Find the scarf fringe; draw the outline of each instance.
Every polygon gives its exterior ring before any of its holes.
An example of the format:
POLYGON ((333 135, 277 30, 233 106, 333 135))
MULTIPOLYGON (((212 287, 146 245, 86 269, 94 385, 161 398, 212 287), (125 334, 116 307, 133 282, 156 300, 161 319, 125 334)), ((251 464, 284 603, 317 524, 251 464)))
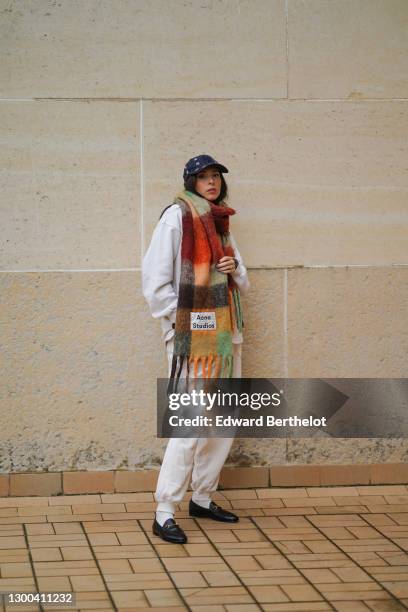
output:
POLYGON ((232 289, 232 293, 235 309, 237 328, 239 332, 242 332, 243 326, 243 316, 241 303, 240 292, 235 287, 232 289))
POLYGON ((197 356, 177 355, 173 354, 171 366, 171 371, 167 391, 167 395, 176 391, 184 364, 186 361, 187 374, 184 380, 188 383, 188 381, 194 381, 199 378, 198 373, 201 361, 201 370, 202 374, 200 378, 208 380, 216 380, 219 378, 228 378, 232 377, 233 371, 233 355, 219 355, 197 356), (192 378, 190 375, 190 370, 192 366, 193 371, 192 378))

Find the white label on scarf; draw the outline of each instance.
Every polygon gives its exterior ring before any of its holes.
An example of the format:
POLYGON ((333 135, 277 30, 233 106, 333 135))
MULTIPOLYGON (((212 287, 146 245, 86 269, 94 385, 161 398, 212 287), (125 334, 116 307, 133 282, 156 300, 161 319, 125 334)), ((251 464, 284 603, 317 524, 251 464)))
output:
POLYGON ((201 312, 191 312, 190 325, 190 330, 216 330, 216 320, 215 311, 203 311, 201 312))

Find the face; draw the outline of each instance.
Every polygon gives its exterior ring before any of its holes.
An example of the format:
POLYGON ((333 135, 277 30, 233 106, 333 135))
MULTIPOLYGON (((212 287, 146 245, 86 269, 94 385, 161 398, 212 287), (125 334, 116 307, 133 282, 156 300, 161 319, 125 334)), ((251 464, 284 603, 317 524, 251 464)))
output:
POLYGON ((195 189, 201 196, 210 201, 214 201, 219 197, 221 189, 221 174, 216 166, 211 166, 206 168, 201 172, 197 174, 197 177, 195 189))

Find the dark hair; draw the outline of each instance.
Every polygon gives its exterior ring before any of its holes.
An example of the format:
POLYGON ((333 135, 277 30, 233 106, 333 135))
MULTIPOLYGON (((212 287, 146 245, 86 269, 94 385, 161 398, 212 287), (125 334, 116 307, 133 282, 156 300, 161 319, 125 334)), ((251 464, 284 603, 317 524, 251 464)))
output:
MULTIPOLYGON (((223 173, 220 173, 221 181, 221 185, 220 194, 216 200, 214 200, 214 204, 218 204, 222 201, 228 199, 228 187, 223 175, 223 173)), ((197 175, 191 175, 184 180, 184 188, 189 191, 199 196, 200 195, 196 190, 197 175)))

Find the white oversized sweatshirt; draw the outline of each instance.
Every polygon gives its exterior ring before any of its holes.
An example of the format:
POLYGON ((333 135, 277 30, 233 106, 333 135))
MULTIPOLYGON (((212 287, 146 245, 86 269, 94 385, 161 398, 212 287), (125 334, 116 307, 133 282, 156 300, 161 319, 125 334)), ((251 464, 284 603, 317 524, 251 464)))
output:
MULTIPOLYGON (((143 259, 142 268, 142 286, 143 294, 148 304, 152 317, 160 319, 162 328, 162 334, 164 342, 172 338, 175 332, 172 325, 175 321, 178 299, 178 293, 181 270, 182 210, 178 204, 174 204, 166 209, 155 228, 150 244, 143 259)), ((232 274, 233 278, 243 295, 249 290, 250 285, 247 272, 233 236, 230 231, 230 241, 239 264, 232 274)), ((242 333, 236 331, 232 339, 233 343, 239 343, 243 341, 242 333)))

